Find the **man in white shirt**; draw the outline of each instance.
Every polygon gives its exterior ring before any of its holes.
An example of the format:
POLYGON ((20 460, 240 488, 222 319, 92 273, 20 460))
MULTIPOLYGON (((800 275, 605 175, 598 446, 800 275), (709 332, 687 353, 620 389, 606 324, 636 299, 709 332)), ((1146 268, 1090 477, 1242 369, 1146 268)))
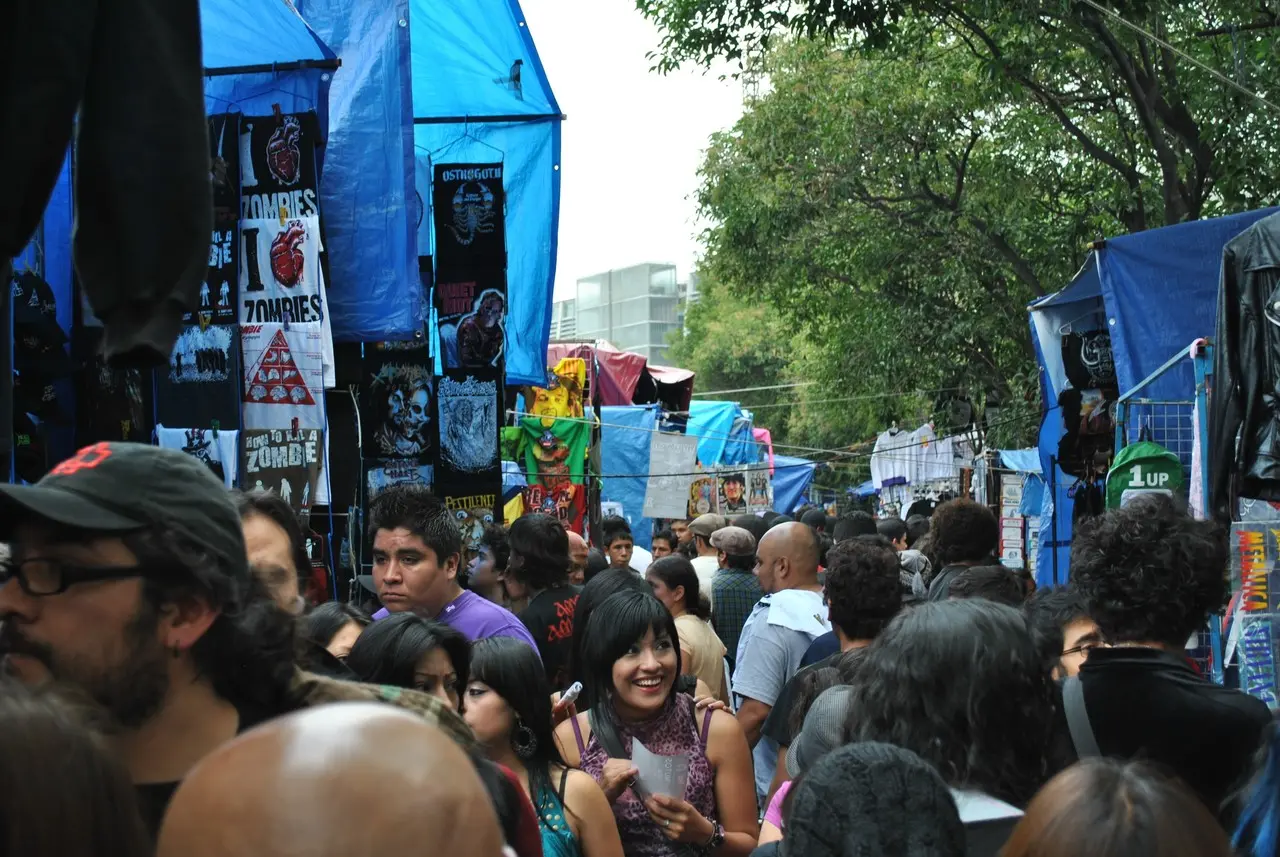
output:
POLYGON ((688 527, 694 538, 697 555, 691 562, 698 576, 701 591, 711 595, 713 579, 720 566, 718 549, 711 543, 711 537, 716 531, 725 527, 728 523, 724 517, 716 514, 703 514, 694 519, 688 527))

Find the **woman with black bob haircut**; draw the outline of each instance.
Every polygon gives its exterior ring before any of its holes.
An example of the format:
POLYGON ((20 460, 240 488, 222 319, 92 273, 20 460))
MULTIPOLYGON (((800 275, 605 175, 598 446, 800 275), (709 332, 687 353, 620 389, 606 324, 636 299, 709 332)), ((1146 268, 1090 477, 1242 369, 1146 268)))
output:
POLYGON ((850 697, 846 741, 882 741, 910 750, 932 764, 956 793, 957 802, 972 839, 980 831, 990 846, 969 853, 996 853, 1021 813, 1015 807, 1024 808, 1048 777, 1047 753, 1054 720, 1053 689, 1024 616, 1012 607, 975 599, 925 604, 899 615, 869 647, 860 662, 850 697), (980 816, 988 819, 979 831, 969 823, 980 816))
POLYGON ((694 676, 705 684, 713 698, 728 703, 728 697, 724 679, 725 671, 724 660, 727 650, 710 623, 711 607, 707 597, 700 592, 700 583, 692 563, 684 557, 671 555, 654 561, 646 570, 646 577, 655 597, 665 605, 676 621, 683 673, 694 676))
POLYGON ((537 810, 544 857, 621 857, 623 852, 612 809, 597 783, 583 772, 568 769, 552 734, 551 690, 542 665, 534 651, 523 642, 509 638, 489 638, 474 643, 470 680, 466 688, 465 717, 490 760, 514 772, 537 810))
POLYGON ((455 711, 459 710, 459 694, 468 682, 470 659, 470 643, 461 633, 447 625, 420 617, 411 613, 399 613, 374 623, 363 632, 350 651, 346 663, 361 681, 417 690, 439 698, 455 711))
POLYGON ((569 678, 583 683, 583 689, 576 706, 581 712, 590 709, 594 701, 593 692, 584 672, 583 661, 584 643, 589 632, 589 619, 595 608, 617 592, 628 591, 647 594, 650 588, 639 576, 626 571, 606 569, 606 571, 591 578, 582 589, 574 610, 575 632, 571 642, 569 664, 569 678))
POLYGON ((555 732, 566 762, 594 777, 610 800, 627 857, 674 857, 698 848, 721 857, 744 857, 754 849, 758 835, 757 812, 750 752, 741 726, 729 712, 710 709, 699 715, 691 697, 675 690, 682 666, 674 618, 663 604, 647 593, 625 591, 614 594, 592 610, 583 647, 582 672, 596 702, 590 710, 561 724, 555 732), (689 761, 687 783, 683 796, 646 795, 631 761, 634 741, 640 741, 649 752, 661 755, 686 755, 689 761))

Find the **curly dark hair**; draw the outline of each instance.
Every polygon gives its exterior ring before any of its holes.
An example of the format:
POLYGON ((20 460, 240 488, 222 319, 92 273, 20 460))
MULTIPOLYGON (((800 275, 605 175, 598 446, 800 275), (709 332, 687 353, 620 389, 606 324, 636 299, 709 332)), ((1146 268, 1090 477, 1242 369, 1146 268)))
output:
POLYGON ((508 534, 510 555, 507 567, 507 575, 534 589, 541 590, 548 589, 567 583, 569 567, 569 544, 566 531, 557 519, 545 514, 527 514, 513 522, 508 534))
POLYGON ((858 539, 839 542, 829 551, 824 590, 829 607, 829 619, 849 640, 869 640, 877 636, 901 609, 902 601, 899 559, 893 548, 858 539))
POLYGON ((979 563, 991 557, 997 549, 999 537, 999 527, 995 515, 988 507, 971 500, 961 498, 942 504, 935 510, 931 526, 933 554, 942 566, 955 563, 979 563))
POLYGON ((952 598, 980 598, 1014 607, 1020 607, 1026 599, 1026 589, 1021 579, 1011 570, 999 565, 976 566, 965 569, 953 578, 947 595, 952 598))
POLYGON ((1210 614, 1225 605, 1228 594, 1227 571, 1229 554, 1226 530, 1215 522, 1195 520, 1181 511, 1168 496, 1147 495, 1083 524, 1074 536, 1071 553, 1071 583, 1083 597, 1089 613, 1107 642, 1155 642, 1181 649, 1190 635, 1203 626, 1210 614))
POLYGON ((1025 806, 1045 780, 1049 767, 1047 753, 1054 720, 1053 688, 1024 616, 1013 608, 977 599, 927 603, 900 614, 868 648, 857 669, 845 741, 882 741, 913 751, 930 763, 952 787, 977 789, 1018 806, 1025 806))

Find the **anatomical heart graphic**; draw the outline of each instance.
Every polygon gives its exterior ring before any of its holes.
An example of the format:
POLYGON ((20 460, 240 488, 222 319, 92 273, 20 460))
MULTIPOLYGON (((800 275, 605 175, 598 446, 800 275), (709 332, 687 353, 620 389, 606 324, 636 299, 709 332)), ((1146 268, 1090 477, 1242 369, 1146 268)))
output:
POLYGON ((283 116, 282 122, 272 132, 267 144, 266 162, 271 175, 284 186, 291 186, 296 184, 300 176, 301 154, 300 142, 302 134, 300 121, 295 115, 283 116))
POLYGON ((270 263, 272 272, 277 282, 286 287, 293 287, 302 281, 305 268, 305 258, 302 246, 307 236, 305 224, 300 220, 291 220, 276 236, 272 241, 270 251, 270 263))

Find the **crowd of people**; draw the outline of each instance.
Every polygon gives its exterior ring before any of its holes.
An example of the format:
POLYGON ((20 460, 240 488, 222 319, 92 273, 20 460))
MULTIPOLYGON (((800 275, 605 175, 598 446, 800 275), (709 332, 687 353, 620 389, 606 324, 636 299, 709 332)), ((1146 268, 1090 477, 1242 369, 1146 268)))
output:
POLYGON ((596 549, 543 514, 486 529, 480 552, 468 557, 453 515, 423 486, 390 486, 368 504, 374 604, 306 603, 303 533, 287 504, 271 494, 229 494, 200 462, 177 451, 114 442, 83 450, 33 486, 0 486, 0 537, 10 552, 0 570, 0 857, 230 857, 426 853, 527 857, 682 857, 686 855, 816 857, 1277 856, 1280 824, 1280 741, 1265 703, 1202 676, 1185 647, 1228 597, 1226 536, 1218 525, 1190 518, 1166 497, 1146 497, 1080 526, 1073 542, 1070 585, 1045 589, 993 560, 1000 532, 991 509, 963 498, 940 505, 930 518, 876 520, 866 513, 716 516, 666 522, 644 551, 623 518, 605 518, 596 549))

